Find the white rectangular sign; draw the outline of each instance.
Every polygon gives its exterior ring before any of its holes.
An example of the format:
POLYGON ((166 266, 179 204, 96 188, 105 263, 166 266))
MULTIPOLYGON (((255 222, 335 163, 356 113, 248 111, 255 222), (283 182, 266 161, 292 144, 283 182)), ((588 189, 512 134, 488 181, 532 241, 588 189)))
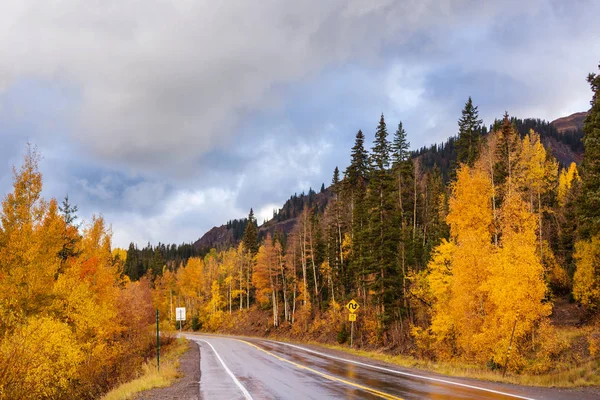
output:
POLYGON ((177 307, 176 310, 176 321, 185 321, 186 319, 186 308, 184 307, 177 307))

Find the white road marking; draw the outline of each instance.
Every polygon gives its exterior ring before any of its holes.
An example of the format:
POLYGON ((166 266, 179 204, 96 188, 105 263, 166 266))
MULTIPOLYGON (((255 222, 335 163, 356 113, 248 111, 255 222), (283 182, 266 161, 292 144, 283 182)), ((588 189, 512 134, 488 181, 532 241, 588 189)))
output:
POLYGON ((416 378, 433 381, 478 390, 525 400, 535 400, 535 399, 518 395, 495 390, 487 388, 470 385, 437 378, 429 377, 401 371, 368 364, 357 361, 342 358, 323 353, 317 351, 294 345, 282 342, 272 341, 272 342, 284 345, 329 358, 370 368, 416 378))
POLYGON ((249 400, 253 400, 252 396, 250 394, 246 389, 226 365, 212 344, 205 340, 201 339, 192 339, 196 341, 200 341, 204 342, 209 345, 225 370, 228 374, 230 376, 241 391, 246 399, 249 400))

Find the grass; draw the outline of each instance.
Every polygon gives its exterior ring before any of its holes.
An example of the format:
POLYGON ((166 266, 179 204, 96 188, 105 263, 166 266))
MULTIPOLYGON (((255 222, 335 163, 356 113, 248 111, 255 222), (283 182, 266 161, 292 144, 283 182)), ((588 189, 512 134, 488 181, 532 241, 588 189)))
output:
POLYGON ((332 349, 405 367, 430 371, 449 376, 478 379, 482 380, 531 386, 571 388, 586 386, 600 386, 600 359, 591 360, 578 364, 557 366, 556 370, 550 373, 537 375, 523 374, 518 375, 510 374, 503 378, 501 373, 492 371, 475 364, 454 361, 450 362, 436 362, 421 360, 406 355, 391 355, 376 351, 354 350, 346 346, 325 344, 310 342, 313 344, 332 349))
POLYGON ((102 399, 105 400, 122 400, 131 399, 137 394, 143 391, 151 389, 171 386, 179 376, 178 368, 179 366, 179 358, 188 348, 188 341, 184 338, 179 338, 161 354, 161 358, 160 371, 158 371, 156 357, 142 365, 142 373, 137 379, 121 384, 106 394, 102 399))

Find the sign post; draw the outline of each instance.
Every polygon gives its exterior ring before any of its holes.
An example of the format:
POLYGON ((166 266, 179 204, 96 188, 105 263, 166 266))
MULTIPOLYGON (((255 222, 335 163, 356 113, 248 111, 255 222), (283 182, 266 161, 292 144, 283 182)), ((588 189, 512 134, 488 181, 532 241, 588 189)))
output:
POLYGON ((357 317, 356 313, 360 307, 360 306, 353 298, 346 306, 350 313, 349 316, 349 320, 351 323, 351 349, 353 346, 353 338, 354 322, 356 321, 357 317))
POLYGON ((184 307, 177 307, 176 310, 176 321, 179 321, 180 327, 180 335, 182 331, 182 321, 185 321, 186 319, 186 308, 184 307))
POLYGON ((160 342, 159 323, 159 311, 160 310, 156 309, 156 334, 157 340, 156 344, 157 348, 157 367, 160 372, 160 342))

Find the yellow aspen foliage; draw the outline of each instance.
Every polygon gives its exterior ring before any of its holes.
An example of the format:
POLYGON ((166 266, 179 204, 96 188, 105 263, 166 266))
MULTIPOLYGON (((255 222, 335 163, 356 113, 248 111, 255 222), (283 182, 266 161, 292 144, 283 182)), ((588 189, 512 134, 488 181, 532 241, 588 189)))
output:
POLYGON ((550 315, 552 308, 551 304, 543 301, 546 295, 547 287, 544 278, 544 271, 536 245, 536 233, 537 219, 517 192, 512 192, 505 197, 501 211, 501 226, 502 236, 501 245, 491 264, 490 275, 485 285, 489 295, 489 299, 493 306, 493 312, 487 316, 482 338, 486 339, 495 360, 499 361, 504 359, 515 320, 516 321, 513 347, 517 349, 512 354, 511 362, 516 365, 520 356, 525 349, 522 347, 527 336, 533 332, 546 317, 550 315))
MULTIPOLYGON (((153 300, 154 307, 159 310, 160 319, 175 323, 174 322, 175 318, 175 305, 177 290, 177 282, 176 275, 166 268, 161 276, 160 276, 154 281, 153 300)), ((184 267, 179 267, 180 272, 184 267)))
POLYGON ((190 316, 197 315, 201 307, 201 303, 205 301, 205 287, 206 283, 205 272, 205 263, 200 257, 191 257, 188 261, 185 267, 178 270, 177 275, 177 283, 178 288, 177 292, 183 302, 189 309, 190 316))
POLYGON ((447 322, 452 321, 456 330, 456 342, 459 349, 469 355, 479 352, 478 344, 474 340, 475 335, 480 334, 489 306, 486 293, 482 286, 489 276, 490 258, 492 253, 491 234, 493 217, 491 208, 492 186, 487 174, 479 166, 471 168, 464 166, 457 173, 457 179, 452 188, 452 195, 449 201, 449 213, 447 219, 451 229, 451 237, 456 245, 452 255, 452 267, 453 283, 448 304, 450 317, 447 322))
MULTIPOLYGON (((51 238, 44 230, 44 220, 48 207, 47 203, 41 198, 42 176, 38 168, 40 157, 36 149, 29 146, 20 169, 13 168, 13 192, 8 194, 2 203, 0 237, 0 335, 5 330, 13 327, 17 320, 36 313, 48 302, 47 295, 59 265, 57 254, 47 254, 52 249, 51 238)), ((51 221, 47 218, 46 222, 51 225, 51 221)), ((52 208, 55 215, 57 208, 52 208)))
POLYGON ((547 290, 544 278, 544 271, 536 244, 536 228, 538 222, 536 216, 522 199, 522 193, 516 190, 509 190, 503 200, 499 215, 500 242, 498 246, 492 245, 493 217, 491 176, 482 163, 477 163, 473 168, 463 166, 457 172, 457 177, 452 187, 447 220, 451 229, 451 241, 444 241, 435 249, 426 271, 416 278, 412 293, 432 305, 429 310, 431 322, 429 329, 413 328, 412 332, 422 350, 431 351, 437 358, 446 359, 456 356, 481 362, 493 361, 498 364, 505 356, 513 325, 516 318, 515 343, 517 350, 513 354, 511 366, 514 370, 520 367, 526 339, 532 337, 535 331, 546 322, 546 317, 551 313, 551 306, 543 302, 547 290))
POLYGON ((600 236, 595 236, 590 240, 578 241, 575 246, 575 251, 576 269, 573 279, 573 295, 575 299, 585 306, 593 310, 600 308, 600 236))
POLYGON ((273 284, 273 276, 278 273, 276 249, 272 242, 271 238, 268 235, 264 245, 260 246, 256 259, 256 264, 252 276, 252 282, 256 290, 256 299, 262 306, 269 305, 272 300, 273 284))
POLYGON ((129 283, 121 278, 122 261, 112 255, 111 234, 103 219, 94 217, 81 231, 60 213, 56 200, 45 201, 41 196, 42 176, 38 168, 40 157, 35 148, 29 147, 22 166, 14 170, 13 189, 2 202, 0 233, 0 399, 95 398, 122 380, 131 378, 139 369, 152 344, 148 339, 153 310, 148 282, 129 283), (136 315, 127 315, 133 309, 136 315))
POLYGON ((490 228, 493 217, 491 211, 492 186, 487 174, 480 167, 470 168, 465 166, 460 168, 457 172, 457 179, 452 185, 452 195, 449 200, 449 213, 447 217, 447 222, 451 228, 451 236, 459 242, 463 240, 467 240, 470 236, 476 236, 476 239, 483 240, 490 237, 490 228))
POLYGON ((66 394, 73 381, 79 377, 78 370, 84 359, 84 355, 77 343, 68 324, 47 317, 29 319, 11 335, 3 338, 0 342, 0 399, 22 399, 67 398, 66 394))
POLYGON ((558 200, 561 207, 565 205, 567 198, 567 196, 572 187, 573 183, 581 180, 578 171, 576 164, 573 161, 567 169, 562 169, 559 176, 558 190, 557 195, 558 200))
POLYGON ((209 330, 216 330, 220 327, 223 322, 224 318, 224 313, 222 310, 226 303, 223 299, 223 297, 220 291, 220 286, 218 280, 213 280, 211 287, 211 297, 205 306, 205 310, 208 315, 208 318, 206 322, 206 328, 209 330))
POLYGON ((120 248, 114 248, 112 251, 113 258, 118 258, 124 264, 127 258, 127 250, 120 248))
POLYGON ((351 257, 352 253, 352 238, 350 234, 345 232, 344 237, 342 243, 342 252, 344 259, 348 259, 351 257))
POLYGON ((546 193, 555 187, 558 176, 558 165, 557 161, 548 157, 546 150, 540 139, 540 135, 531 130, 523 139, 522 145, 517 167, 516 181, 520 190, 525 196, 533 209, 534 203, 538 201, 540 195, 546 193))
POLYGON ((452 263, 456 246, 454 242, 443 239, 441 244, 435 248, 431 260, 428 264, 427 269, 411 277, 412 285, 411 294, 426 304, 432 304, 428 309, 431 319, 431 324, 428 330, 413 326, 412 333, 417 341, 418 346, 427 351, 433 350, 439 358, 446 359, 451 358, 456 352, 456 334, 454 322, 455 316, 448 312, 450 305, 454 283, 452 268, 452 263))

